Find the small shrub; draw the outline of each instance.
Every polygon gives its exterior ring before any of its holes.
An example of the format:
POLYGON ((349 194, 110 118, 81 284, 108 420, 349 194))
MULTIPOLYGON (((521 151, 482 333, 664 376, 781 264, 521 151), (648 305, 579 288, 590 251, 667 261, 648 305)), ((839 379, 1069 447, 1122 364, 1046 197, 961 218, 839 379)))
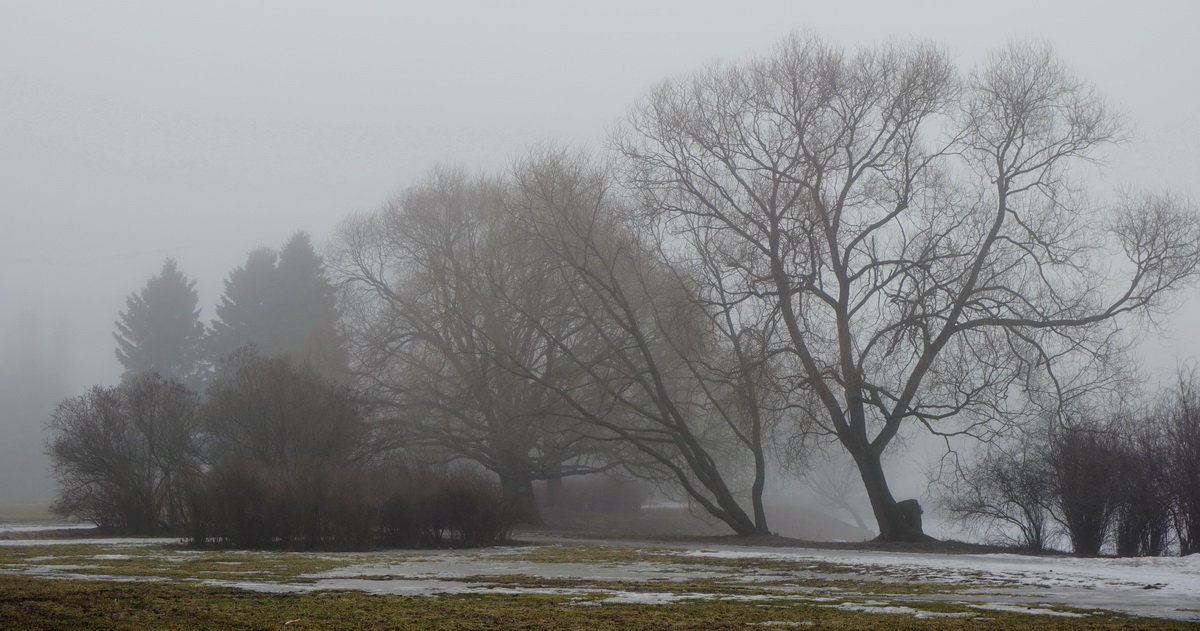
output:
POLYGON ((1006 449, 992 447, 971 464, 947 491, 943 500, 948 510, 961 519, 1000 540, 1016 544, 1032 551, 1043 551, 1050 542, 1050 512, 1052 483, 1045 469, 1044 456, 1032 448, 1027 438, 1006 449))

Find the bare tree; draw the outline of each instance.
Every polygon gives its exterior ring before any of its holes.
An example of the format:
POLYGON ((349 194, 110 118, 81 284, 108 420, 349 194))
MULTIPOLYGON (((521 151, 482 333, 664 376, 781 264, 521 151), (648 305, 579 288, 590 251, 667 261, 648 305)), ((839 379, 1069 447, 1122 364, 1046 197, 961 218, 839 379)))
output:
POLYGON ((345 464, 359 460, 369 453, 369 428, 356 393, 350 388, 321 375, 311 365, 299 363, 287 356, 263 356, 252 345, 236 351, 221 361, 209 384, 204 409, 208 459, 212 465, 225 460, 242 459, 257 464, 276 468, 290 475, 319 464, 345 464))
POLYGON ((1023 438, 1006 445, 992 444, 947 487, 945 505, 951 513, 998 539, 1016 544, 1032 551, 1042 551, 1052 542, 1054 524, 1051 511, 1054 503, 1054 483, 1047 466, 1046 454, 1035 441, 1023 438))
POLYGON ((542 327, 556 327, 545 316, 562 291, 535 250, 519 247, 504 211, 505 184, 494 179, 472 177, 460 171, 440 169, 375 214, 354 218, 343 227, 335 263, 349 297, 347 302, 357 374, 369 392, 398 418, 399 439, 421 448, 425 456, 472 460, 498 475, 508 498, 520 506, 525 520, 540 521, 532 494, 532 481, 602 470, 607 465, 594 457, 598 445, 573 429, 553 388, 573 383, 574 375, 558 360, 559 350, 544 343, 542 327), (514 362, 537 375, 535 379, 511 368, 514 362))
POLYGON ((1161 417, 1157 414, 1140 413, 1123 418, 1116 433, 1114 449, 1117 459, 1118 482, 1116 486, 1117 500, 1113 528, 1114 547, 1118 556, 1160 556, 1166 553, 1171 542, 1173 492, 1171 481, 1172 463, 1161 455, 1170 452, 1163 426, 1154 421, 1161 417))
POLYGON ((85 394, 59 403, 48 426, 52 434, 48 447, 60 486, 56 509, 126 534, 152 534, 180 527, 183 517, 183 489, 189 478, 199 470, 196 436, 199 426, 198 401, 196 395, 177 382, 162 379, 151 373, 127 378, 120 386, 108 388, 96 387, 85 394))
POLYGON ((839 441, 855 461, 884 540, 924 537, 893 496, 880 459, 904 428, 921 427, 937 435, 989 437, 1007 423, 1020 422, 1037 402, 1062 400, 1087 384, 1059 378, 1056 368, 1065 361, 1105 364, 1120 330, 1120 317, 1160 307, 1167 291, 1193 279, 1200 254, 1200 232, 1192 209, 1169 195, 1128 195, 1111 207, 1091 203, 1069 177, 1072 166, 1092 159, 1098 149, 1120 139, 1120 126, 1093 88, 1073 76, 1046 46, 1016 42, 993 54, 977 69, 961 78, 940 50, 925 44, 875 46, 849 54, 811 37, 795 35, 766 57, 662 83, 637 105, 616 141, 628 163, 628 181, 641 193, 647 215, 680 240, 719 244, 715 250, 681 249, 680 253, 722 265, 743 301, 764 303, 783 323, 773 345, 788 360, 795 389, 808 389, 817 404, 806 409, 810 420, 839 441))
POLYGON ((1166 419, 1168 442, 1170 490, 1174 498, 1174 527, 1178 538, 1181 555, 1200 553, 1200 383, 1194 369, 1181 372, 1177 384, 1166 405, 1166 419))
POLYGON ((510 205, 528 248, 548 252, 546 273, 558 279, 563 290, 557 312, 539 315, 523 311, 564 362, 581 375, 586 388, 566 387, 545 382, 532 367, 513 362, 527 376, 552 388, 598 440, 617 441, 629 446, 632 456, 624 464, 632 469, 660 474, 683 490, 688 498, 741 534, 769 532, 761 498, 766 481, 768 437, 782 410, 767 346, 775 321, 729 294, 723 269, 706 260, 679 266, 667 256, 665 244, 632 222, 610 175, 583 157, 552 150, 534 153, 516 167, 517 195, 510 205), (738 488, 743 474, 749 489, 738 488), (748 494, 749 508, 740 501, 748 494))

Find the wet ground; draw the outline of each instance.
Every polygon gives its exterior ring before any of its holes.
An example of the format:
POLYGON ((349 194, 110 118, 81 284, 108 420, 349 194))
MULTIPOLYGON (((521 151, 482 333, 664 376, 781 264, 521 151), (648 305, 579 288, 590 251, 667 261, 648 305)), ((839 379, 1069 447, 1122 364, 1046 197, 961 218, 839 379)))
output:
POLYGON ((332 553, 195 551, 167 539, 77 539, 0 541, 0 572, 58 578, 107 578, 115 580, 184 580, 271 592, 354 590, 377 594, 420 595, 475 593, 551 593, 580 597, 581 604, 624 603, 663 603, 696 598, 769 601, 798 598, 836 608, 924 617, 949 614, 920 609, 921 602, 957 603, 981 616, 994 609, 1060 616, 1086 616, 1091 611, 1115 611, 1134 615, 1200 621, 1200 556, 1135 559, 1083 559, 1002 554, 941 554, 588 540, 525 534, 518 545, 475 550, 399 551, 332 553))

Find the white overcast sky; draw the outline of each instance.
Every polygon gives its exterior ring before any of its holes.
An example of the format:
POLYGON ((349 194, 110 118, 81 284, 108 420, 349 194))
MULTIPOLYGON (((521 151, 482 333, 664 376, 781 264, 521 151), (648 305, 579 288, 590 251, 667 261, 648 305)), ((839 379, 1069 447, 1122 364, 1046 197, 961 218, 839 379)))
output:
MULTIPOLYGON (((99 1, 0 0, 0 353, 20 342, 67 350, 71 388, 114 381, 119 373, 110 332, 122 302, 171 256, 197 281, 207 322, 226 275, 254 246, 277 246, 295 230, 308 230, 322 243, 347 214, 370 209, 441 161, 490 170, 538 140, 597 145, 635 99, 656 81, 719 60, 765 52, 792 29, 808 29, 849 47, 894 38, 924 38, 943 43, 966 67, 1011 37, 1047 38, 1082 76, 1093 81, 1133 123, 1138 140, 1112 154, 1104 186, 1126 183, 1200 197, 1200 1, 1017 1, 741 2, 663 1, 527 2, 99 1)), ((1150 344, 1149 359, 1160 367, 1200 355, 1199 300, 1192 297, 1168 324, 1167 342, 1150 344)))

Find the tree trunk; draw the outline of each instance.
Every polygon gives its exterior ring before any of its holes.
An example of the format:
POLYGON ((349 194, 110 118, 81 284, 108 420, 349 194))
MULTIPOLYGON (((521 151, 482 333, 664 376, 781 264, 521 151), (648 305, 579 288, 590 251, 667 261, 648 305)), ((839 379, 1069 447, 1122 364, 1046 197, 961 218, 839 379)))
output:
POLYGON ((500 475, 502 491, 505 499, 513 509, 518 520, 529 525, 543 525, 544 522, 534 497, 532 481, 528 475, 513 475, 500 475))
POLYGON ((894 498, 888 485, 879 456, 868 448, 853 454, 879 527, 878 541, 923 541, 931 539, 922 531, 919 519, 914 523, 894 498))

